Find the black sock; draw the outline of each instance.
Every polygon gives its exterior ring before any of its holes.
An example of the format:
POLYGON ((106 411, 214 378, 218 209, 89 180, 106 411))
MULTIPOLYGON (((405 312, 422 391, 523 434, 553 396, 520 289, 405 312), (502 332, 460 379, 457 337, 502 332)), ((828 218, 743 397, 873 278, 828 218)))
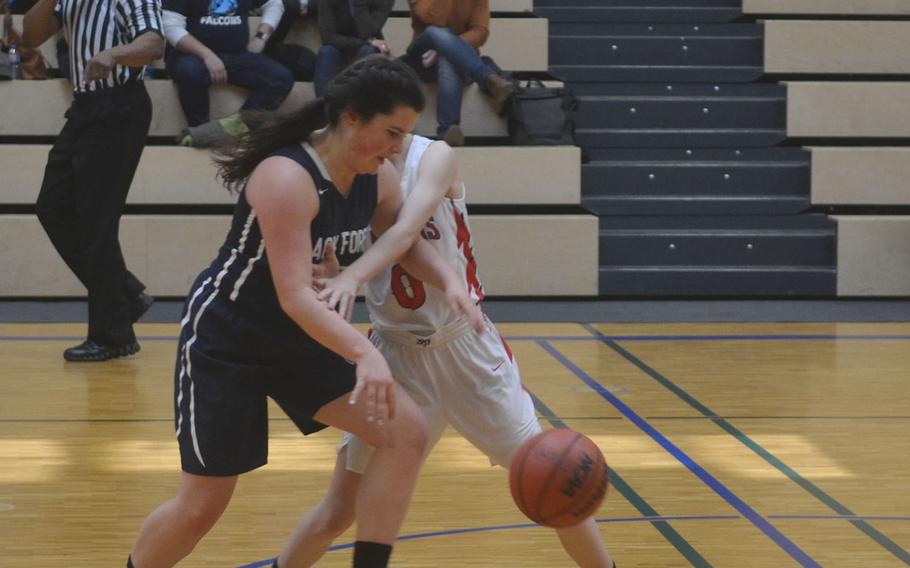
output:
POLYGON ((365 541, 356 541, 354 545, 353 568, 386 568, 392 551, 391 545, 365 541))
POLYGON ((135 568, 135 567, 132 562, 131 557, 130 555, 128 558, 127 564, 127 568, 135 568))
POLYGON ((279 568, 278 561, 277 557, 271 567, 272 568, 279 568))

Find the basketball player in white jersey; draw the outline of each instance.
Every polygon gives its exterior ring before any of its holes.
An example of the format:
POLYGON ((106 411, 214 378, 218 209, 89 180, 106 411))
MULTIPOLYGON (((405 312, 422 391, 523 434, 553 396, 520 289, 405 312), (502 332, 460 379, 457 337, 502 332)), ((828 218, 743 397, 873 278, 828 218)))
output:
MULTIPOLYGON (((348 318, 359 286, 366 282, 365 294, 372 322, 370 339, 388 361, 393 374, 426 415, 429 423, 428 453, 449 423, 490 458, 492 464, 508 467, 513 454, 523 442, 541 431, 530 395, 522 389, 518 367, 509 348, 491 322, 481 334, 472 330, 467 319, 451 309, 444 293, 413 278, 398 265, 388 266, 421 237, 432 244, 457 274, 464 277, 463 283, 474 301, 480 302, 484 296, 475 263, 465 201, 465 187, 457 175, 454 152, 446 143, 409 135, 392 161, 401 176, 401 187, 405 201, 395 224, 362 257, 334 278, 322 281, 321 298, 348 318)), ((331 486, 325 498, 300 523, 276 563, 280 568, 311 567, 355 519, 355 495, 372 448, 355 436, 346 433, 339 452, 331 486)), ((592 517, 577 526, 556 530, 565 551, 583 568, 609 568, 614 565, 592 517)))

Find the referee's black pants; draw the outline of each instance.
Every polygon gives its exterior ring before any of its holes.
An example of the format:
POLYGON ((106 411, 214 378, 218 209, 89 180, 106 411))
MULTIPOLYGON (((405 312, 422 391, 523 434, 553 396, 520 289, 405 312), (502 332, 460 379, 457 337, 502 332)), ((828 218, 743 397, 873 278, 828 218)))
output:
POLYGON ((119 346, 135 340, 132 324, 132 304, 145 287, 126 267, 119 242, 119 224, 130 186, 145 144, 152 115, 151 103, 143 83, 137 82, 95 92, 77 94, 65 116, 67 120, 50 152, 36 208, 39 220, 59 254, 88 291, 89 323, 88 338, 104 344, 119 346))

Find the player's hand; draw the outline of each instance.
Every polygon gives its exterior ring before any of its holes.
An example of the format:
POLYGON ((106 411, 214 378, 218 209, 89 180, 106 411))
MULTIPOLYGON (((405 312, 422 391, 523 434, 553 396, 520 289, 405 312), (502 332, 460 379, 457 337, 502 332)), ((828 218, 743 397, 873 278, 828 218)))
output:
POLYGON ((356 372, 357 382, 349 398, 349 404, 353 405, 364 402, 368 421, 381 426, 389 420, 394 419, 395 409, 395 403, 394 382, 389 368, 384 358, 376 349, 371 349, 365 356, 356 362, 356 372))
POLYGON ((447 286, 445 291, 447 302, 454 313, 461 314, 469 320, 472 327, 477 334, 483 333, 487 326, 483 313, 479 306, 472 300, 463 286, 460 284, 447 286))
POLYGON ((318 281, 330 279, 335 277, 341 272, 341 268, 334 250, 334 240, 328 240, 321 263, 313 266, 313 272, 314 286, 317 290, 321 290, 322 286, 318 285, 318 281))
POLYGON ((212 84, 225 83, 227 80, 227 72, 223 62, 216 54, 212 53, 204 58, 203 61, 209 73, 212 84))
POLYGON ((110 75, 116 62, 114 57, 106 50, 100 52, 90 59, 85 68, 84 76, 85 76, 84 82, 87 84, 97 80, 104 80, 110 75))
POLYGON ((436 64, 438 58, 438 54, 436 50, 429 50, 424 52, 421 58, 423 66, 427 68, 431 67, 436 64))

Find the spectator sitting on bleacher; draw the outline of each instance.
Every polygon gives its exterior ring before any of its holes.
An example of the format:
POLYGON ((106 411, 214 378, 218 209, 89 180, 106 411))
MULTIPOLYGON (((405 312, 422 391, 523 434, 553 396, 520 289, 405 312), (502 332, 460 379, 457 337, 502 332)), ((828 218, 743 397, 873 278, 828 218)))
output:
MULTIPOLYGON (((479 58, 479 49, 486 41, 489 35, 490 12, 488 0, 409 0, 415 38, 407 49, 406 60, 420 72, 420 67, 429 69, 435 66, 438 89, 437 112, 438 136, 452 146, 464 145, 464 135, 460 127, 461 102, 464 85, 475 81, 486 94, 500 104, 511 96, 513 89, 512 83, 501 77, 479 58)), ((420 73, 423 78, 427 78, 426 73, 420 73)))
POLYGON ((239 135, 246 131, 246 125, 235 115, 209 123, 209 97, 208 88, 211 84, 226 83, 250 89, 249 95, 241 110, 271 110, 277 108, 290 92, 294 82, 292 74, 286 67, 262 54, 267 39, 282 17, 284 7, 280 0, 163 0, 165 34, 170 45, 166 57, 167 70, 177 85, 180 103, 190 127, 178 141, 183 145, 205 146, 218 143, 226 135, 239 135), (260 25, 254 38, 250 39, 248 21, 251 4, 262 6, 263 12, 260 25))
POLYGON ((308 47, 295 43, 285 43, 288 34, 294 25, 308 17, 316 18, 316 0, 283 0, 284 12, 280 22, 272 33, 267 42, 263 53, 281 63, 290 69, 296 81, 311 82, 313 78, 316 56, 315 52, 308 47))
POLYGON ((318 16, 319 28, 323 45, 318 52, 314 77, 314 88, 317 96, 323 96, 329 81, 343 67, 355 60, 376 53, 391 55, 391 50, 383 38, 381 31, 392 9, 395 0, 319 0, 318 16))

